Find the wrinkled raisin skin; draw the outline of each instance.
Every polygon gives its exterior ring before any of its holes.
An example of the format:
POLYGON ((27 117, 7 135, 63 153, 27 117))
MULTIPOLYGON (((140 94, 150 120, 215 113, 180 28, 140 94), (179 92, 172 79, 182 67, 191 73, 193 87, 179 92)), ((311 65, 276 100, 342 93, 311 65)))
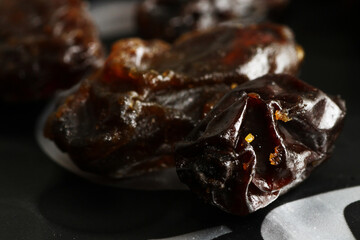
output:
POLYGON ((251 81, 244 83, 224 96, 214 108, 190 134, 186 140, 178 144, 176 148, 176 165, 179 178, 204 200, 228 212, 239 215, 244 215, 255 211, 266 206, 272 202, 279 196, 305 179, 314 168, 330 156, 334 142, 338 136, 342 127, 345 114, 345 103, 338 97, 330 97, 321 91, 289 75, 267 75, 251 81), (276 117, 279 111, 288 117, 286 119, 276 117), (251 141, 247 141, 249 133, 255 137, 251 141))

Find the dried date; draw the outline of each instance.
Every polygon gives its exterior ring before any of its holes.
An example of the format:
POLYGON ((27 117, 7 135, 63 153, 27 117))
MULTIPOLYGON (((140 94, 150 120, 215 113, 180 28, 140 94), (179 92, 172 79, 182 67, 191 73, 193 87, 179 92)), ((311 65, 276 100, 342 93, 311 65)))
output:
POLYGON ((145 41, 138 39, 124 39, 115 44, 105 64, 104 69, 92 78, 84 82, 77 91, 69 96, 48 119, 45 131, 46 136, 54 141, 60 149, 69 154, 72 160, 83 170, 111 177, 128 177, 174 166, 173 155, 173 145, 183 139, 210 110, 225 93, 240 84, 267 73, 282 72, 296 74, 302 59, 301 51, 296 45, 291 32, 287 27, 271 24, 245 26, 229 25, 218 27, 208 31, 191 33, 177 41, 172 46, 162 41, 145 41))
POLYGON ((312 170, 330 156, 334 143, 340 132, 345 114, 345 102, 338 97, 331 97, 319 90, 292 76, 283 74, 275 75, 270 74, 245 83, 225 95, 189 135, 186 140, 177 144, 176 151, 176 165, 179 178, 183 182, 203 200, 231 213, 241 215, 248 214, 266 206, 272 202, 280 195, 301 182, 309 175, 312 170))
POLYGON ((20 101, 40 99, 50 97, 56 90, 70 87, 101 66, 103 62, 103 51, 94 26, 82 0, 58 0, 54 1, 40 0, 0 0, 0 98, 11 101, 20 101))
POLYGON ((266 18, 269 13, 283 8, 289 0, 224 0, 220 1, 206 0, 145 0, 138 6, 137 13, 137 20, 138 30, 141 35, 146 38, 159 38, 172 41, 184 33, 189 31, 209 28, 225 21, 236 21, 243 24, 249 24, 258 23, 266 18))

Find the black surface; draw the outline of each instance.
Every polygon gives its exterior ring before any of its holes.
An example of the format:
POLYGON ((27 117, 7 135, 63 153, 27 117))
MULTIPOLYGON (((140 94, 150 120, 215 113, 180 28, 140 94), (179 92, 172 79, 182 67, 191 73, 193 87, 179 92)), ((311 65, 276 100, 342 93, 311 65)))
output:
POLYGON ((357 201, 347 206, 344 211, 344 215, 348 225, 356 239, 360 239, 360 201, 357 201))
MULTIPOLYGON (((287 202, 331 190, 360 185, 360 169, 359 146, 360 127, 359 88, 360 52, 357 35, 360 29, 357 24, 359 8, 358 1, 315 1, 293 0, 286 13, 280 21, 289 25, 295 32, 298 42, 304 47, 306 55, 300 78, 330 94, 339 94, 347 101, 348 113, 343 132, 338 140, 332 157, 312 174, 310 178, 266 208, 246 217, 231 216, 215 208, 203 204, 187 191, 161 191, 151 192, 120 189, 95 185, 68 172, 49 159, 41 150, 35 141, 34 130, 36 120, 46 102, 20 104, 10 104, 0 103, 1 114, 0 119, 0 239, 125 239, 142 239, 170 237, 215 226, 225 225, 231 228, 232 232, 217 239, 261 239, 260 230, 261 223, 266 214, 272 209, 287 202)), ((358 223, 359 206, 358 202, 345 209, 345 215, 351 229, 359 229, 358 223)))

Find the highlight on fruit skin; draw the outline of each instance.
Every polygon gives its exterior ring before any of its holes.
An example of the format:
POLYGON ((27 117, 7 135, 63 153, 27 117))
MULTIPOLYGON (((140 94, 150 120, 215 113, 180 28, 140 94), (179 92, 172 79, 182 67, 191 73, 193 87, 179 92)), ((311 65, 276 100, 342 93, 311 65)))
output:
POLYGON ((278 197, 297 185, 310 175, 313 169, 330 157, 336 140, 341 131, 346 111, 345 102, 339 97, 330 96, 293 76, 285 74, 269 74, 253 80, 243 83, 225 95, 185 139, 176 145, 175 157, 177 172, 180 179, 186 185, 203 200, 227 212, 238 215, 245 215, 262 208, 275 201, 278 197), (251 135, 255 136, 254 140, 251 135))
POLYGON ((282 12, 290 0, 215 0, 217 1, 209 0, 144 0, 139 3, 136 10, 136 21, 138 32, 140 36, 149 39, 162 39, 171 42, 187 32, 198 30, 204 30, 215 26, 224 22, 234 22, 246 25, 266 21, 282 12))
POLYGON ((102 70, 82 83, 78 90, 70 94, 63 100, 49 117, 45 129, 45 135, 54 142, 63 151, 68 154, 74 163, 84 171, 111 178, 124 178, 158 171, 174 166, 174 145, 185 138, 190 131, 199 123, 227 92, 243 83, 268 73, 284 72, 296 75, 302 62, 297 57, 296 48, 297 44, 290 29, 284 25, 266 24, 243 26, 237 24, 230 24, 219 26, 209 30, 189 33, 171 45, 160 40, 147 41, 137 38, 123 39, 115 43, 102 70))

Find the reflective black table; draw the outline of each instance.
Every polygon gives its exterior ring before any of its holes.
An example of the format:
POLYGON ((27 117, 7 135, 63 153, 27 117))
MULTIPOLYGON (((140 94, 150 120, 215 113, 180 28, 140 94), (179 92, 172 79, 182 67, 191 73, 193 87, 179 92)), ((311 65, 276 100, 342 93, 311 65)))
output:
MULTIPOLYGON (((360 47, 358 37, 360 29, 355 23, 359 21, 359 2, 350 0, 340 1, 327 1, 293 0, 279 21, 290 26, 294 30, 297 40, 304 48, 306 55, 300 78, 330 94, 339 94, 347 101, 348 113, 343 132, 338 140, 332 157, 314 172, 309 179, 264 209, 245 217, 232 216, 210 206, 204 205, 190 191, 141 191, 96 185, 69 172, 58 165, 42 152, 35 139, 34 130, 37 119, 47 102, 19 104, 0 103, 0 239, 84 239, 88 240, 123 239, 155 239, 182 236, 174 239, 243 239, 274 239, 282 234, 282 239, 296 239, 296 236, 286 235, 286 230, 271 222, 274 213, 280 214, 283 209, 298 200, 309 200, 309 204, 299 210, 303 212, 314 203, 314 197, 322 203, 310 215, 318 220, 312 228, 314 236, 321 234, 316 226, 334 215, 324 213, 334 213, 333 204, 327 204, 326 199, 346 200, 351 196, 350 203, 338 210, 346 225, 344 239, 360 238, 360 193, 356 187, 360 185, 360 115, 358 82, 360 81, 360 47), (330 191, 347 189, 351 186, 350 192, 343 191, 337 192, 333 195, 316 195, 330 191)), ((111 29, 102 34, 104 42, 108 47, 116 39, 125 36, 108 34, 111 29)), ((91 1, 93 12, 98 5, 100 1, 91 1)), ((295 216, 289 211, 285 210, 285 216, 295 216)), ((127 31, 126 36, 134 36, 135 32, 127 31)), ((283 225, 291 227, 291 222, 283 225)), ((309 222, 305 217, 303 224, 309 222)), ((340 232, 345 229, 338 226, 340 232)))

